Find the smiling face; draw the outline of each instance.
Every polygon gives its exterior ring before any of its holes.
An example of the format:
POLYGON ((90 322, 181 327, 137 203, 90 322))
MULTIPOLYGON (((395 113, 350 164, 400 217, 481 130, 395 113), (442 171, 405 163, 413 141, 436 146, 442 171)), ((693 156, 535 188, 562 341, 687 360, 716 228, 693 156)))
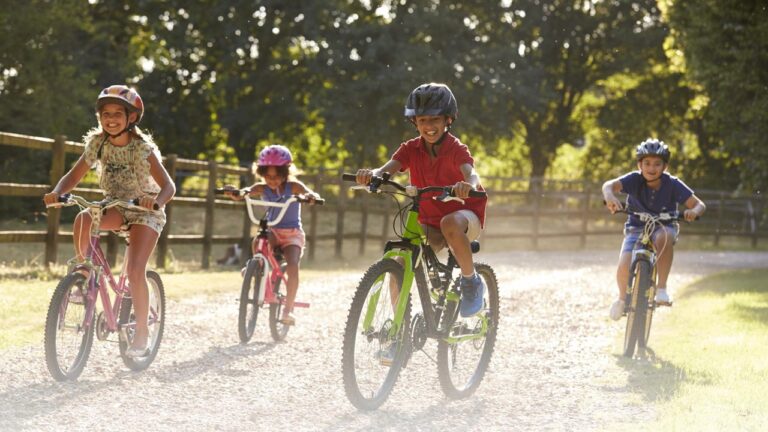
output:
POLYGON ((278 171, 278 168, 274 166, 268 166, 263 174, 260 174, 263 178, 267 186, 272 190, 276 190, 286 181, 287 177, 278 171))
POLYGON ((435 144, 440 138, 452 121, 451 117, 445 116, 416 116, 413 121, 421 137, 430 144, 435 144))
POLYGON ((99 113, 99 117, 102 128, 111 135, 116 135, 123 131, 130 122, 135 122, 137 114, 133 112, 129 114, 128 113, 125 107, 119 104, 111 104, 110 103, 103 105, 99 113))
POLYGON ((666 168, 666 164, 660 156, 647 156, 638 162, 638 168, 646 181, 646 182, 650 183, 659 179, 666 168))

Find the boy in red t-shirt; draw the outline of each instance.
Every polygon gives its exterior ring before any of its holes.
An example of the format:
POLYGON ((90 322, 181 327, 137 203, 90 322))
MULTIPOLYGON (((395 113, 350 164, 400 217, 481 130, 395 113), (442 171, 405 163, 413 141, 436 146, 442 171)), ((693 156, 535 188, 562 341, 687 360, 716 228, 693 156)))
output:
POLYGON ((367 186, 372 176, 409 170, 411 183, 417 187, 453 185, 454 194, 465 201, 465 205, 455 201, 444 202, 428 199, 421 202, 420 220, 432 248, 437 252, 448 244, 462 271, 460 312, 463 317, 474 316, 483 308, 484 281, 475 272, 470 242, 479 236, 483 228, 487 198, 468 198, 470 190, 483 190, 479 176, 473 166, 474 161, 466 145, 448 131, 458 112, 456 99, 449 88, 443 84, 430 83, 420 85, 409 94, 405 109, 405 115, 415 126, 419 133, 418 137, 401 144, 390 160, 378 169, 360 169, 357 173, 357 183, 367 186))

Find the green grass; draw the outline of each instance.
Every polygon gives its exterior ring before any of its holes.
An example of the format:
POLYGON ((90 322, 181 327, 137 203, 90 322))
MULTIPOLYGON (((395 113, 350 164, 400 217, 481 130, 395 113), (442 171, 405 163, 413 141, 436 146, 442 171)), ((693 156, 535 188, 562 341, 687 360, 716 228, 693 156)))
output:
POLYGON ((630 373, 628 387, 640 397, 640 403, 652 403, 658 415, 645 430, 768 430, 768 326, 768 269, 728 272, 705 278, 687 287, 676 299, 673 313, 664 313, 653 328, 649 345, 653 350, 645 360, 620 359, 618 363, 630 373))

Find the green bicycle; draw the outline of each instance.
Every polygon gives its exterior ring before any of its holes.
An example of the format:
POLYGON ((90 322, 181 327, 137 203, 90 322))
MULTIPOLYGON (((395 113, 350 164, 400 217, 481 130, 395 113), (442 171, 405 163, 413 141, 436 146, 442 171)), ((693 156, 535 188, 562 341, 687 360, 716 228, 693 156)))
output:
MULTIPOLYGON (((386 175, 374 177, 366 188, 370 192, 406 196, 411 204, 401 208, 398 214, 402 230, 397 234, 400 239, 386 242, 383 258, 370 266, 357 287, 349 311, 344 333, 342 361, 343 380, 347 397, 358 409, 374 410, 383 404, 392 390, 402 368, 406 366, 413 352, 423 349, 429 337, 438 340, 437 365, 442 391, 450 398, 457 399, 470 396, 479 386, 488 367, 494 348, 499 318, 499 299, 497 279, 494 270, 487 264, 475 263, 475 270, 485 281, 484 308, 473 317, 460 317, 459 312, 459 282, 453 271, 459 268, 450 250, 447 263, 441 263, 428 243, 426 236, 418 220, 421 199, 459 200, 451 195, 451 187, 405 187, 393 181, 386 175), (412 316, 411 290, 415 279, 421 310, 412 316), (393 186, 395 190, 381 190, 380 186, 393 186)), ((355 174, 342 174, 345 181, 355 181, 355 174)), ((479 251, 479 242, 472 243, 472 253, 479 251)), ((469 196, 484 196, 485 192, 473 191, 469 196)))

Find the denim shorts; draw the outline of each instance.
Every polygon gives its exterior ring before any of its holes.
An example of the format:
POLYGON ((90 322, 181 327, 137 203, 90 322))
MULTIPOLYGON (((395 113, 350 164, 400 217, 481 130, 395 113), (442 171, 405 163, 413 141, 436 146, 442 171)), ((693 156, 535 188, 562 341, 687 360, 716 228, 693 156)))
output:
MULTIPOLYGON (((621 248, 621 254, 633 251, 634 245, 641 239, 644 227, 630 226, 626 226, 624 230, 624 239, 621 248)), ((652 235, 653 240, 664 230, 666 230, 668 234, 673 240, 672 245, 676 244, 679 232, 679 224, 675 223, 670 225, 664 225, 657 228, 652 235)))

